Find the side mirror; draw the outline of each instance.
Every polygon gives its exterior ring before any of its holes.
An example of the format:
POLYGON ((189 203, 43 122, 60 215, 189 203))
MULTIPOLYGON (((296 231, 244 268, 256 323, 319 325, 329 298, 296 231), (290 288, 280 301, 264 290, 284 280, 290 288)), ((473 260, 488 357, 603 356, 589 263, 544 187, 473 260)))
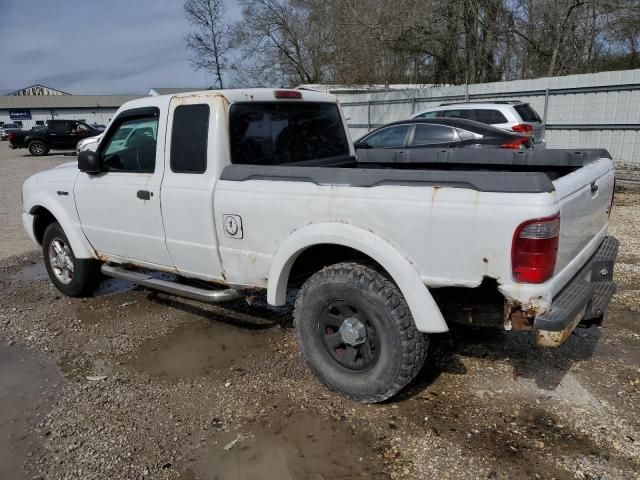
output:
POLYGON ((88 174, 95 174, 100 173, 101 169, 100 166, 99 157, 97 153, 90 150, 86 150, 79 153, 78 158, 78 166, 79 170, 88 174))
POLYGON ((371 146, 365 142, 356 142, 354 145, 354 149, 358 150, 359 149, 367 149, 371 148, 371 146))

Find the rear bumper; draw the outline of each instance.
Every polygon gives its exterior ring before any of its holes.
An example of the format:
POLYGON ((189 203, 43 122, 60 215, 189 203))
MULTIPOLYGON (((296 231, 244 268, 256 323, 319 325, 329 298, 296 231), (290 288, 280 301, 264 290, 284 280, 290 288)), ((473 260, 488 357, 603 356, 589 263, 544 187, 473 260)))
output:
POLYGON ((616 286, 613 280, 613 270, 619 246, 619 242, 613 237, 605 237, 594 254, 585 265, 561 291, 553 299, 550 311, 546 314, 535 318, 533 325, 534 340, 537 345, 547 347, 558 347, 566 340, 581 321, 596 321, 602 317, 612 297, 616 291, 616 286))

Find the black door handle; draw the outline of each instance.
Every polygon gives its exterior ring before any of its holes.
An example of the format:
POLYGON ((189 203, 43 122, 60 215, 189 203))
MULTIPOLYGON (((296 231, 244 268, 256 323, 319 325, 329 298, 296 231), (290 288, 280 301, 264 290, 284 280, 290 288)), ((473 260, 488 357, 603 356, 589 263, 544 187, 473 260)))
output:
POLYGON ((592 182, 590 186, 591 190, 591 193, 594 194, 598 191, 599 188, 595 181, 593 182, 592 182))
POLYGON ((146 200, 150 200, 150 199, 153 195, 153 193, 149 191, 145 190, 140 190, 138 191, 137 192, 137 196, 139 199, 146 200))

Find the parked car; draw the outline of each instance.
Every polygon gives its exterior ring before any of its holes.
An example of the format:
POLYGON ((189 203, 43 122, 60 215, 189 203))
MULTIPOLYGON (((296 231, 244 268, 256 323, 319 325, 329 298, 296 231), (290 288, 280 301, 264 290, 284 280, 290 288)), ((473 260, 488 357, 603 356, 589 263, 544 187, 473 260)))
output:
POLYGON ((444 103, 439 106, 420 111, 411 116, 411 118, 458 118, 472 120, 487 124, 505 130, 532 135, 535 147, 539 148, 544 146, 544 126, 538 113, 527 103, 517 100, 507 101, 477 102, 455 103, 444 103))
POLYGON ((94 123, 90 125, 95 129, 102 132, 103 131, 106 129, 106 125, 102 124, 94 123))
POLYGON ((532 141, 529 135, 513 133, 474 121, 468 120, 443 118, 433 119, 424 119, 420 118, 395 122, 380 127, 362 137, 354 143, 359 162, 376 161, 405 161, 409 162, 417 160, 423 150, 431 148, 486 148, 523 149, 532 147, 532 141))
POLYGON ((10 148, 16 149, 21 148, 27 148, 32 155, 38 156, 45 155, 52 149, 71 149, 75 148, 79 140, 85 138, 97 135, 101 133, 83 122, 72 120, 49 120, 46 124, 46 129, 42 131, 13 131, 9 136, 10 144, 10 148))
POLYGON ((337 99, 326 93, 294 90, 238 89, 145 97, 122 104, 95 151, 81 151, 77 161, 29 177, 23 185, 23 222, 28 235, 41 245, 50 280, 63 294, 76 297, 91 294, 103 274, 176 295, 212 303, 237 299, 255 289, 264 290, 269 305, 284 305, 290 292, 297 295, 293 314, 301 351, 311 369, 327 386, 361 401, 380 402, 397 393, 415 377, 424 364, 430 334, 447 331, 452 322, 530 331, 536 346, 559 346, 581 322, 601 322, 615 287, 612 273, 619 243, 607 234, 614 184, 613 162, 605 150, 425 149, 438 165, 403 166, 358 163, 337 99), (173 281, 153 274, 157 270, 200 282, 173 281))
POLYGON ((4 123, 0 129, 0 136, 1 140, 7 140, 9 131, 16 130, 20 130, 21 128, 18 124, 12 123, 4 123))

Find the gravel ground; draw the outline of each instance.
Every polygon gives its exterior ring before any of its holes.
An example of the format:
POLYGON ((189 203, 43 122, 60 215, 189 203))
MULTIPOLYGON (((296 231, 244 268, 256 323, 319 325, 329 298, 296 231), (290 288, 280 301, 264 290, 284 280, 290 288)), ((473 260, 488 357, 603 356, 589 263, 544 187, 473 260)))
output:
POLYGON ((380 405, 362 405, 333 394, 317 382, 305 367, 297 348, 288 309, 269 309, 259 297, 250 305, 243 300, 217 308, 139 289, 125 282, 106 280, 94 297, 80 300, 62 297, 48 280, 40 256, 21 230, 17 191, 24 176, 67 160, 59 156, 36 159, 9 152, 0 143, 0 216, 2 220, 0 271, 0 397, 0 478, 18 479, 245 479, 423 478, 454 479, 627 479, 640 478, 640 292, 640 193, 629 189, 618 192, 610 232, 622 241, 616 276, 621 285, 604 328, 578 329, 558 351, 532 348, 527 333, 460 330, 432 337, 428 362, 415 382, 397 398, 380 405))

